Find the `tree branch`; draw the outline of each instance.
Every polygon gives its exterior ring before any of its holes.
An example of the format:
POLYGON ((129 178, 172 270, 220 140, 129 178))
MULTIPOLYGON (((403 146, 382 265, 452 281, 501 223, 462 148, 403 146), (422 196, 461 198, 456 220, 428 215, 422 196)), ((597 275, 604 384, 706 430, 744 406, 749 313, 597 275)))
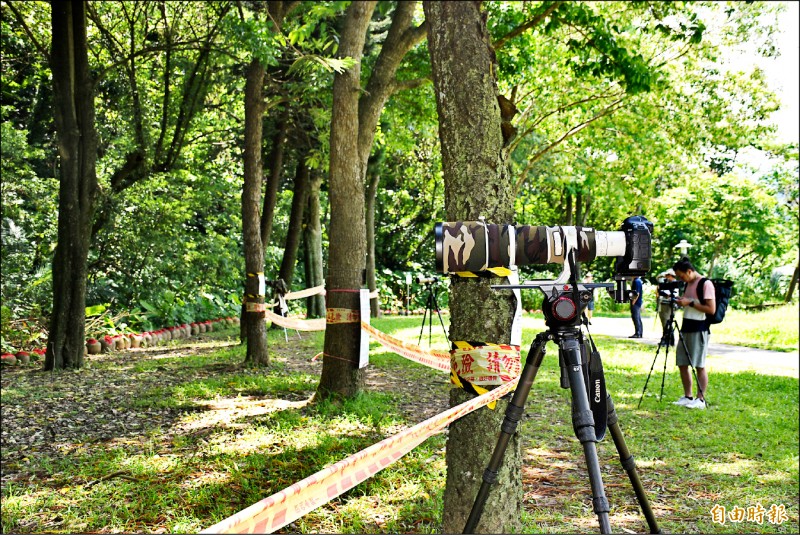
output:
POLYGON ((393 94, 400 91, 411 90, 433 81, 430 77, 423 77, 425 78, 420 78, 408 80, 395 80, 392 84, 391 93, 393 94))
POLYGON ((427 21, 425 21, 417 27, 406 29, 400 41, 399 46, 405 50, 406 52, 427 38, 427 33, 428 25, 427 21))
POLYGON ((540 116, 532 122, 533 123, 517 136, 517 137, 510 147, 510 152, 514 151, 524 137, 530 134, 542 122, 547 118, 553 115, 567 110, 573 107, 596 100, 614 98, 619 97, 625 93, 623 91, 619 91, 611 94, 603 94, 593 95, 556 108, 540 116))
POLYGON ((494 50, 496 51, 503 47, 508 41, 521 34, 540 23, 558 7, 558 2, 552 2, 544 11, 529 21, 512 30, 497 40, 493 46, 494 50))
POLYGON ((14 5, 14 2, 5 2, 5 5, 9 7, 17 20, 36 48, 42 55, 45 61, 49 62, 50 55, 48 49, 39 42, 29 28, 21 14, 14 5))
POLYGON ((515 185, 515 191, 518 191, 526 179, 527 172, 532 166, 536 162, 552 149, 567 139, 573 136, 600 118, 605 117, 613 113, 622 107, 622 103, 625 101, 625 97, 622 97, 588 120, 581 123, 573 127, 564 134, 558 139, 547 146, 535 154, 530 158, 525 172, 517 181, 515 185))

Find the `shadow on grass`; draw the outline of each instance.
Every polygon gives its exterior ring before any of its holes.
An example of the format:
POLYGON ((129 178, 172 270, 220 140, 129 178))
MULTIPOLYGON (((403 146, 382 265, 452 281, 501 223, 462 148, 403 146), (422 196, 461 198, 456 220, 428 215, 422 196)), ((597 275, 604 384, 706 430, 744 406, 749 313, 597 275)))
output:
MULTIPOLYGON (((122 360, 107 369, 59 375, 65 388, 26 388, 24 381, 14 388, 13 405, 37 408, 29 419, 35 429, 39 418, 61 418, 74 408, 63 404, 70 384, 82 385, 78 393, 95 401, 99 420, 121 420, 128 412, 145 424, 142 428, 118 433, 105 442, 46 446, 44 440, 17 451, 16 470, 25 477, 3 483, 3 531, 157 531, 196 532, 372 444, 408 423, 399 408, 398 381, 381 380, 388 393, 374 392, 346 404, 305 404, 316 388, 319 363, 292 371, 299 364, 309 364, 298 355, 275 358, 269 370, 244 368, 242 346, 224 346, 205 356, 122 360)), ((680 394, 680 378, 671 364, 665 379, 665 400, 645 396, 641 409, 635 409, 653 356, 638 345, 602 341, 607 380, 630 451, 635 455, 644 484, 663 529, 675 532, 726 531, 710 522, 709 509, 718 503, 729 507, 786 503, 791 521, 782 525, 745 523, 732 529, 747 532, 790 532, 797 529, 797 379, 748 373, 711 375, 708 411, 692 411, 669 403, 680 394)), ((524 436, 525 522, 533 531, 555 532, 597 531, 582 449, 572 430, 569 393, 559 388, 558 356, 553 344, 533 386, 521 432, 524 436)), ((281 532, 433 532, 440 524, 444 478, 444 436, 433 437, 383 472, 284 528, 281 532)), ((644 531, 638 508, 609 436, 597 446, 612 508, 612 527, 644 531)), ((377 372, 395 374, 413 389, 449 388, 436 372, 383 353, 372 360, 377 372)), ((298 342, 298 349, 308 353, 320 339, 298 342)), ((495 440, 497 430, 489 430, 486 440, 495 440)), ((9 459, 3 451, 4 475, 9 459)), ((4 385, 4 417, 8 402, 4 385)))

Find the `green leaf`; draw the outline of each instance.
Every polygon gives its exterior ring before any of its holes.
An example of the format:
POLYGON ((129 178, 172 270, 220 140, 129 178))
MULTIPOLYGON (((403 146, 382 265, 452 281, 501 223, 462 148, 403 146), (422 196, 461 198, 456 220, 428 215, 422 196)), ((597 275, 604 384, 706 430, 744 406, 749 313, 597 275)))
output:
POLYGON ((106 310, 106 306, 102 304, 91 306, 85 308, 85 317, 91 317, 96 316, 102 314, 106 310))

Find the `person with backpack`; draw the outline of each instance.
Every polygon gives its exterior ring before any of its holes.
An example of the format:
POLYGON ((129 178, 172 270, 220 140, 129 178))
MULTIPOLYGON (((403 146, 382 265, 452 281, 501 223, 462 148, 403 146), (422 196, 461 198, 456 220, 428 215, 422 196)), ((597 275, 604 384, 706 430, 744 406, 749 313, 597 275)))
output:
POLYGON ((676 353, 676 362, 678 366, 684 391, 684 395, 674 404, 696 409, 706 409, 705 394, 708 384, 708 377, 705 362, 707 356, 710 333, 707 314, 714 315, 717 308, 714 284, 699 273, 685 255, 673 267, 676 276, 686 284, 683 295, 677 299, 677 304, 683 308, 683 321, 680 331, 685 344, 679 344, 676 353), (695 370, 697 377, 697 397, 692 396, 692 378, 689 368, 690 363, 695 370), (698 287, 702 281, 702 288, 698 287))

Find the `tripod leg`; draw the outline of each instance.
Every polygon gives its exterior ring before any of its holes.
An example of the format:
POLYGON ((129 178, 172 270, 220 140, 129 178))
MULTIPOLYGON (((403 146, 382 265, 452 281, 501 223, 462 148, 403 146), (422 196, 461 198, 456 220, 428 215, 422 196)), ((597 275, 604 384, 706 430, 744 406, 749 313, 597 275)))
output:
POLYGON ((432 293, 429 293, 428 299, 429 321, 429 347, 433 346, 432 345, 432 328, 433 308, 433 303, 431 302, 432 298, 432 293))
POLYGON ((651 533, 661 533, 642 484, 637 471, 634 459, 627 447, 626 443, 618 422, 618 418, 610 395, 607 395, 608 409, 608 425, 623 468, 627 473, 635 493, 639 504, 648 524, 651 533))
MULTIPOLYGON (((643 389, 640 398, 639 402, 637 406, 637 410, 640 406, 647 388, 648 384, 660 351, 661 346, 659 344, 654 358, 643 389)), ((662 396, 663 394, 663 380, 662 382, 662 396)))
POLYGON ((421 340, 424 330, 425 322, 428 311, 428 307, 426 302, 426 308, 423 317, 417 346, 421 344, 421 340))
POLYGON ((482 483, 464 529, 463 533, 474 533, 477 525, 481 518, 491 485, 496 483, 499 471, 510 439, 516 431, 517 426, 523 415, 525 403, 544 356, 546 342, 551 336, 547 333, 540 333, 535 338, 530 349, 516 389, 511 400, 508 404, 497 443, 484 474, 482 483))
POLYGON ((591 411, 582 371, 580 347, 578 340, 574 338, 562 338, 559 342, 559 347, 567 369, 572 398, 572 413, 573 427, 576 435, 583 447, 591 486, 593 510, 598 517, 601 533, 611 533, 609 517, 610 506, 605 494, 597 452, 594 419, 591 411))
POLYGON ((665 345, 665 356, 664 365, 662 373, 662 380, 659 401, 662 401, 664 396, 664 392, 665 378, 668 359, 669 351, 669 345, 665 345))
POLYGON ((674 316, 675 309, 672 306, 670 316, 664 331, 664 336, 665 356, 664 365, 662 373, 662 381, 659 401, 663 401, 666 370, 668 361, 669 347, 673 345, 674 337, 674 326, 676 323, 674 316))
POLYGON ((443 329, 443 332, 445 336, 446 339, 447 337, 447 331, 444 324, 442 317, 441 312, 439 308, 437 299, 435 293, 433 296, 433 302, 441 325, 443 329))

